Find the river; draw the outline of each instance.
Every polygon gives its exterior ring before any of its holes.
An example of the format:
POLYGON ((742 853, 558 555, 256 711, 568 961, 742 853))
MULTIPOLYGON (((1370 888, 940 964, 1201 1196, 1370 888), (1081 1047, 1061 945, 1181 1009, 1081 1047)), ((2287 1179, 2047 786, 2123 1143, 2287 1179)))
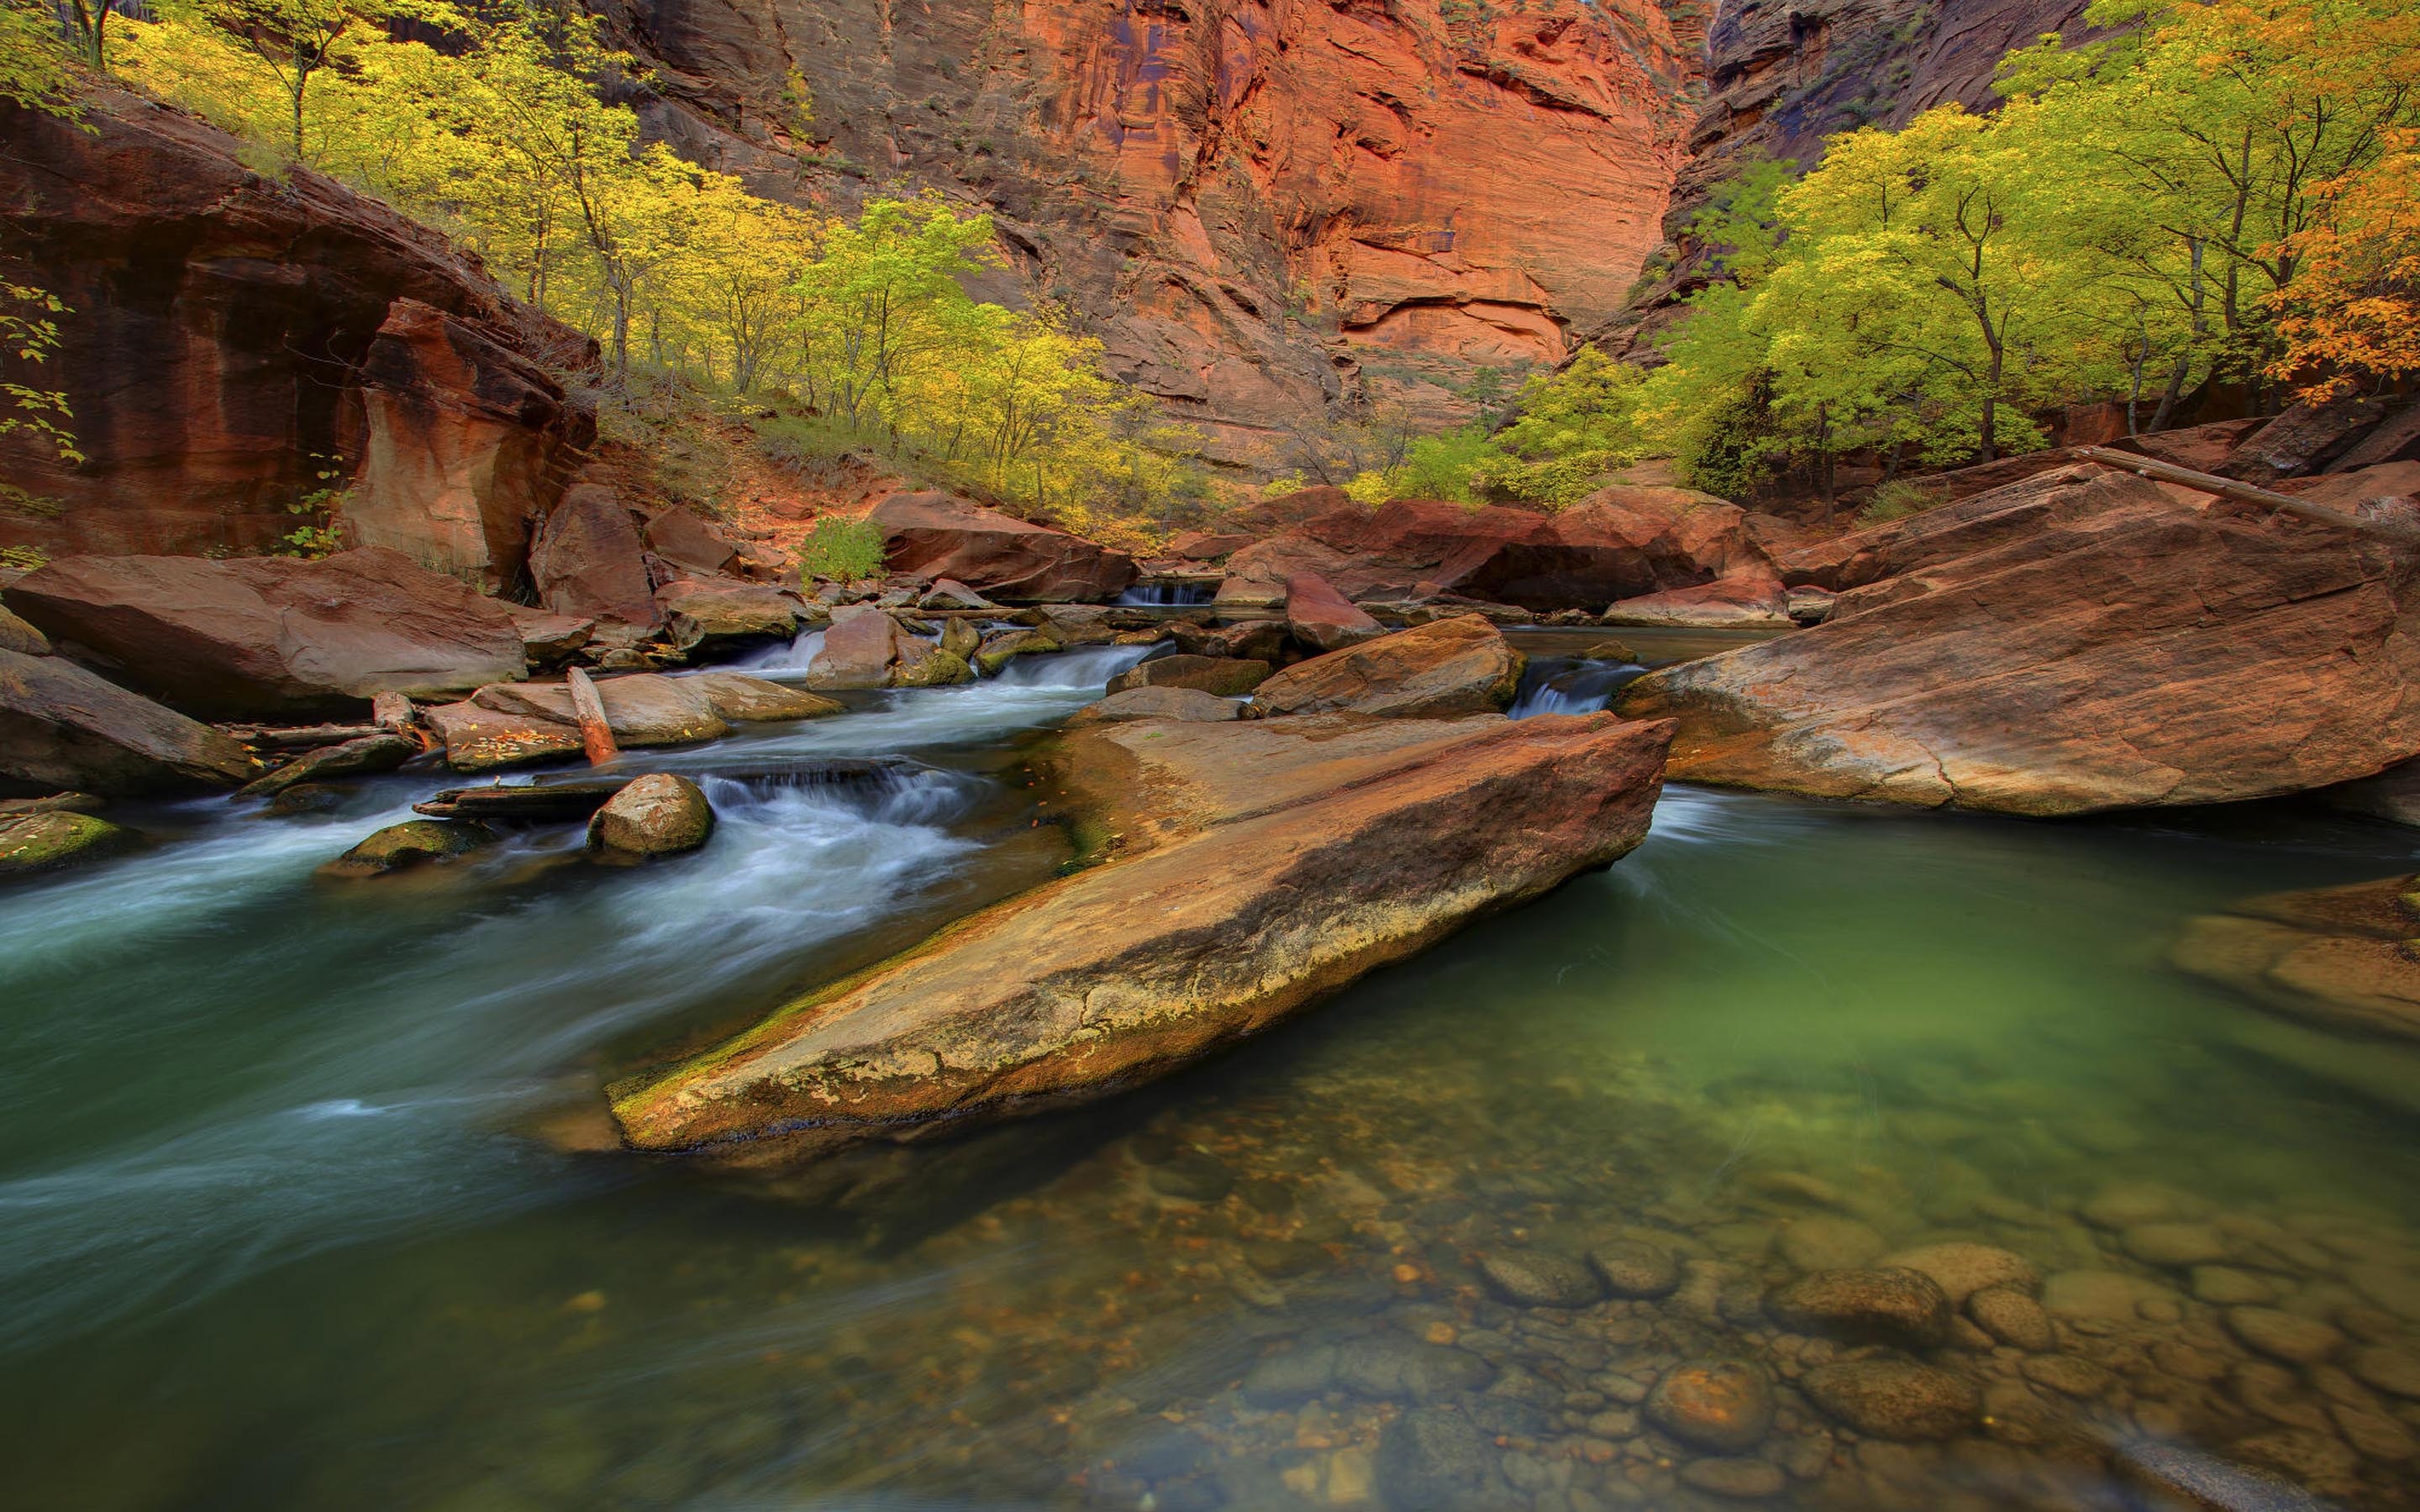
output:
MULTIPOLYGON (((749 1020, 787 995, 1049 872, 1059 853, 1018 793, 1015 752, 1140 653, 1104 649, 1014 665, 1011 677, 964 688, 869 696, 850 714, 645 762, 705 775, 722 819, 706 852, 626 872, 573 865, 568 837, 516 841, 458 872, 358 887, 314 883, 312 870, 441 784, 406 775, 367 783, 336 813, 271 820, 214 800, 141 816, 168 843, 88 872, 0 894, 0 1380, 11 1505, 46 1508, 1147 1507, 1734 1505, 1637 1417, 1644 1386, 1684 1358, 1741 1354, 1791 1380, 1828 1347, 1781 1341, 1754 1299, 1786 1245, 1978 1240, 2021 1253, 2040 1273, 2130 1272, 2168 1297, 2130 1323, 2076 1330, 2093 1377, 2026 1388, 2043 1421, 1937 1443, 1856 1443, 1788 1399, 1757 1458, 1767 1504, 1817 1507, 2115 1506, 2104 1453, 2149 1443, 2202 1452, 2281 1433, 2347 1505, 2412 1505, 2414 1462, 2392 1459, 2392 1433, 2420 1434, 2420 1405, 2235 1349, 2186 1280, 2129 1259, 2087 1215, 2114 1191, 2228 1234, 2297 1234, 2251 1269, 2290 1312, 2335 1312, 2403 1349, 2414 1324, 2351 1292, 2350 1268, 2402 1298, 2420 1294, 2420 1146, 2411 1116, 2353 1095, 2297 1031, 2163 964, 2165 942, 2190 917, 2256 892, 2366 879, 2412 867, 2409 832, 2282 805, 2059 825, 1924 814, 1673 788, 1631 857, 1465 933, 1233 1054, 1113 1103, 929 1149, 877 1154, 810 1181, 726 1178, 590 1149, 596 1081, 749 1020), (1482 1258, 1649 1229, 1691 1257, 1692 1282, 1664 1301, 1529 1313, 1492 1300, 1482 1258), (1452 1490, 1464 1465, 1403 1450, 1419 1413, 1480 1424, 1484 1491, 1452 1490), (784 762, 898 754, 922 764, 871 783, 782 779, 784 762), (1379 1365, 1289 1389, 1267 1370, 1334 1344, 1379 1365)), ((1529 708, 1583 704, 1605 688, 1551 668, 1524 695, 1529 708)))

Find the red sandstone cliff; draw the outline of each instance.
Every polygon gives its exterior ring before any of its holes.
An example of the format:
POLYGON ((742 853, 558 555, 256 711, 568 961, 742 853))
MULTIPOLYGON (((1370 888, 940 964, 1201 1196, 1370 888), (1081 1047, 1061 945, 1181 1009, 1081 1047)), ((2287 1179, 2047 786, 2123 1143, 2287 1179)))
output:
POLYGON ((1206 424, 1220 455, 1238 460, 1364 389, 1443 416, 1458 407, 1447 389, 1481 367, 1554 362, 1620 307, 1660 232, 1700 44, 1702 2, 1537 0, 1054 0, 1001 8, 956 0, 609 0, 605 10, 679 104, 654 110, 654 126, 694 158, 747 176, 761 190, 849 200, 889 184, 935 183, 998 214, 1023 293, 1069 301, 1106 341, 1112 367, 1206 424), (815 123, 799 128, 792 69, 814 94, 815 123))
POLYGON ((270 178, 248 167, 235 140, 182 113, 106 88, 93 92, 79 125, 0 104, 0 252, 8 270, 63 298, 62 344, 39 379, 67 393, 84 464, 63 467, 21 434, 0 444, 0 546, 28 546, 46 553, 258 553, 301 523, 287 506, 331 481, 353 484, 346 518, 359 544, 395 547, 422 562, 503 590, 520 577, 531 528, 561 492, 566 470, 594 423, 550 373, 588 361, 591 343, 510 299, 441 236, 306 169, 270 178), (327 456, 361 464, 358 476, 322 480, 327 456))

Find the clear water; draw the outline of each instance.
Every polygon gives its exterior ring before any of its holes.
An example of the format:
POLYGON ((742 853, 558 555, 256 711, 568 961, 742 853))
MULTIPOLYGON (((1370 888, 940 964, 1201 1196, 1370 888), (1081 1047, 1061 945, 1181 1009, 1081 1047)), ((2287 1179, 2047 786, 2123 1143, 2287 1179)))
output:
MULTIPOLYGON (((203 805, 148 816, 178 843, 0 902, 0 1393, 9 1505, 80 1508, 1717 1506, 1689 1452, 1640 1424, 1629 1398, 1683 1358, 1742 1353, 1788 1377, 1821 1354, 1759 1317, 1755 1295, 1811 1219, 1854 1220, 1890 1246, 1954 1236, 2009 1247, 2045 1273, 2111 1269, 2176 1286, 2174 1318, 2071 1334, 2070 1351, 2108 1374, 2081 1395, 2032 1386, 2041 1424, 1913 1445, 1854 1441, 1792 1396, 1755 1458, 1783 1473, 1767 1504, 1815 1507, 2120 1506, 2112 1457, 2149 1443, 2288 1459, 2346 1506, 2412 1505, 2415 1462, 2386 1458, 2420 1414, 2324 1364, 2261 1365, 2171 1273, 2130 1257, 2076 1209, 2110 1182, 2162 1182, 2244 1236, 2270 1225, 2323 1241, 2260 1261, 2289 1309, 2328 1314, 2407 1348, 2415 1327, 2354 1287, 2420 1287, 2420 1128, 2328 1074, 2329 1050, 2161 962, 2182 920, 2250 892, 2361 879, 2411 867, 2406 832, 2279 809, 2055 826, 1672 791, 1632 857, 1463 934, 1234 1054, 1110 1104, 780 1182, 560 1149, 597 1079, 747 1019, 797 987, 1047 870, 1009 754, 1138 652, 1027 662, 995 684, 872 699, 849 715, 671 757, 694 768, 790 756, 908 753, 939 764, 881 784, 724 783, 714 845, 675 863, 602 873, 565 863, 563 838, 522 840, 464 876, 351 891, 314 886, 308 872, 435 784, 397 777, 332 818, 272 821, 203 805), (1693 1256, 1688 1284, 1668 1301, 1528 1312, 1496 1301, 1475 1267, 1507 1249, 1569 1250, 1628 1225, 1656 1229, 1693 1256), (1476 1357, 1486 1381, 1420 1390, 1369 1378, 1281 1404, 1238 1388, 1264 1357, 1327 1344, 1476 1357), (1482 1427, 1478 1482, 1424 1484, 1388 1426, 1426 1414, 1482 1427)), ((1960 1368, 2001 1381, 2021 1363, 1977 1353, 1960 1368)))
POLYGON ((1119 605, 1128 607, 1192 607, 1211 604, 1215 599, 1218 585, 1210 582, 1189 583, 1160 582, 1139 584, 1125 591, 1116 601, 1119 605))

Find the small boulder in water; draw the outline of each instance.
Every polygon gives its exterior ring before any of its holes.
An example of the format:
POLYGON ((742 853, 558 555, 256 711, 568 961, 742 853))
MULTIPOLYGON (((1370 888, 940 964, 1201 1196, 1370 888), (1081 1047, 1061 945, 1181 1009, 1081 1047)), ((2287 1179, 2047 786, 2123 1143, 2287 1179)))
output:
POLYGON ((15 875, 97 859, 132 848, 141 842, 133 833, 88 814, 63 810, 0 816, 0 876, 15 875))
POLYGON ((482 825, 460 821, 420 819, 388 826, 370 835, 340 857, 318 868, 318 875, 334 878, 370 877, 461 856, 496 841, 496 833, 482 825))
POLYGON ((1241 717, 1243 706, 1207 692, 1185 687, 1141 687, 1116 692, 1079 710, 1067 720, 1068 728, 1145 719, 1168 719, 1185 722, 1218 722, 1241 717))
POLYGON ((1181 653, 1146 661, 1110 679, 1108 687, 1110 693, 1153 687, 1194 689, 1221 697, 1237 697, 1250 692, 1269 677, 1273 670, 1268 661, 1210 656, 1181 653))
POLYGON ((1772 1292, 1765 1300, 1765 1310, 1780 1324, 1796 1332, 1917 1348, 1935 1346, 1947 1338, 1952 1316, 1951 1303, 1940 1286, 1923 1273, 1902 1268, 1868 1268, 1815 1272, 1772 1292))
POLYGON ((423 750, 419 741, 399 733, 382 733, 314 748, 238 791, 237 797, 270 797, 296 785, 333 778, 380 773, 396 769, 423 750))
POLYGON ((1659 1430, 1697 1448, 1726 1455, 1745 1453, 1761 1443, 1771 1431, 1777 1406, 1771 1378, 1758 1365, 1739 1360, 1701 1360, 1682 1363, 1667 1373, 1645 1400, 1644 1415, 1659 1430))
POLYGON ((1915 1361, 1873 1358, 1823 1365, 1807 1373, 1799 1384, 1807 1396, 1827 1414, 1862 1433, 1896 1441, 1951 1438, 1976 1426, 1981 1412, 1980 1393, 1971 1382, 1947 1371, 1915 1361))
POLYGON ((1605 1292, 1600 1277, 1580 1260, 1544 1251, 1510 1249, 1482 1257, 1479 1267, 1493 1291, 1504 1300, 1526 1306, 1582 1307, 1603 1300, 1605 1292))
POLYGON ((702 790, 691 780, 669 774, 652 774, 632 780, 607 801, 591 819, 587 832, 589 849, 618 858, 637 858, 687 852, 704 845, 713 830, 714 813, 702 790))
POLYGON ((964 610, 979 610, 994 609, 995 605, 977 592, 952 579, 941 578, 917 600, 917 607, 929 610, 959 609, 964 610))
POLYGON ((331 811, 342 806, 345 796, 343 790, 327 784, 312 782, 299 782, 277 793, 264 811, 274 816, 287 817, 331 811))

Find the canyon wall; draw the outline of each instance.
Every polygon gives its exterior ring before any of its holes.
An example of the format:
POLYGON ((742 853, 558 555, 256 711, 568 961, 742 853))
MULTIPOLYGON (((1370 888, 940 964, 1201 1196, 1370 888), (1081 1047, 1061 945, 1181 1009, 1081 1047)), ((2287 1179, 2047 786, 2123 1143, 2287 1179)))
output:
POLYGON ((1621 306, 1661 232, 1703 44, 1704 0, 1528 0, 1512 7, 1455 0, 603 0, 609 22, 659 72, 650 123, 692 158, 745 176, 760 192, 840 205, 921 184, 996 213, 1016 276, 985 293, 1064 301, 1106 344, 1109 367, 1203 426, 1218 460, 1264 464, 1294 428, 1315 423, 1341 402, 1396 399, 1431 421, 1469 412, 1458 390, 1481 369, 1555 363, 1621 306))
POLYGON ((307 169, 263 173, 240 143, 191 116, 122 91, 94 89, 76 122, 0 104, 1 270, 61 299, 60 348, 32 376, 67 395, 82 462, 65 465, 26 431, 0 439, 0 545, 43 553, 254 554, 320 516, 294 506, 349 484, 352 534, 497 590, 516 586, 530 530, 561 491, 565 472, 593 432, 593 419, 553 376, 588 363, 593 343, 504 296, 473 260, 454 253, 443 237, 307 169))

